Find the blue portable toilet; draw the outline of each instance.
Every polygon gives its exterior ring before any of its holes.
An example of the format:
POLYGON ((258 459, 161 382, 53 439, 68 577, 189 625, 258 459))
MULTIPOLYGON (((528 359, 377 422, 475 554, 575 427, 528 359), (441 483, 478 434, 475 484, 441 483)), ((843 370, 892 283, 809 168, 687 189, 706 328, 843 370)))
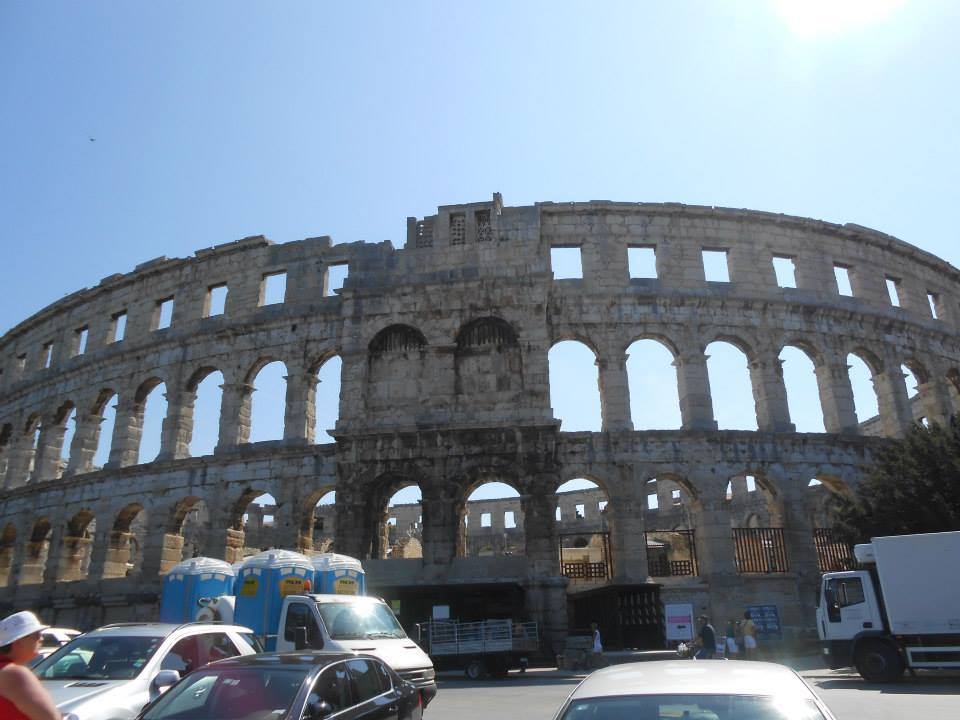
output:
POLYGON ((274 649, 282 604, 284 596, 311 592, 314 570, 312 563, 307 556, 288 550, 270 550, 247 558, 243 563, 237 579, 237 597, 234 618, 235 623, 251 628, 255 634, 264 637, 267 651, 274 649))
POLYGON ((333 553, 322 553, 311 558, 315 572, 314 577, 314 592, 325 594, 363 595, 365 591, 365 574, 361 562, 354 557, 333 553))
POLYGON ((228 562, 212 558, 198 557, 180 562, 169 570, 164 578, 161 597, 160 622, 181 623, 193 621, 201 607, 198 601, 202 598, 209 598, 233 594, 235 575, 235 571, 228 562))

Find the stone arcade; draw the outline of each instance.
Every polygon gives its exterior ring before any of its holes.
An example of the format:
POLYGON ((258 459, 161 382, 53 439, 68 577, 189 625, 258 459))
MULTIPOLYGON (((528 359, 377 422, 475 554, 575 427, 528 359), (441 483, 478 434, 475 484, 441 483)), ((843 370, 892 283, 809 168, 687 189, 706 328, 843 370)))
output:
POLYGON ((686 601, 719 617, 737 617, 748 602, 777 604, 784 625, 801 631, 813 627, 812 586, 831 553, 824 518, 826 497, 855 486, 882 436, 897 437, 913 420, 942 421, 958 408, 960 289, 958 270, 927 253, 868 228, 751 211, 667 204, 569 203, 506 208, 496 194, 491 202, 441 207, 433 217, 408 219, 406 244, 332 244, 328 236, 275 245, 258 236, 200 251, 188 259, 157 259, 64 298, 14 327, 0 341, 0 603, 7 608, 38 607, 51 623, 89 627, 103 622, 155 617, 161 574, 190 551, 236 561, 244 548, 243 515, 254 496, 273 495, 272 541, 283 547, 312 550, 318 498, 335 488, 333 546, 364 559, 372 588, 496 586, 519 588, 523 613, 542 622, 553 643, 566 633, 568 599, 581 590, 657 582, 663 601, 686 601), (673 354, 682 422, 679 430, 633 431, 625 350, 641 337, 658 340, 673 354), (550 405, 548 351, 562 340, 580 340, 596 355, 602 411, 601 432, 561 432, 550 405), (733 343, 748 356, 758 431, 717 430, 704 348, 715 339, 733 343), (561 566, 556 489, 571 478, 589 478, 604 498, 601 527, 580 527, 604 534, 603 571, 581 573, 597 559, 586 554, 561 566), (519 493, 515 554, 491 556, 469 550, 463 520, 471 490, 490 479, 512 485, 519 493), (796 433, 789 414, 778 352, 787 345, 802 348, 814 365, 826 433, 796 433), (287 386, 283 440, 248 443, 254 377, 268 362, 285 364, 287 386), (189 457, 196 387, 214 370, 223 376, 218 446, 211 455, 189 457), (389 497, 410 484, 423 492, 417 535, 422 557, 397 558, 391 549, 389 497), (335 443, 314 444, 316 373, 334 355, 343 361, 335 443), (162 382, 166 389, 167 408, 157 460, 138 465, 145 397, 162 382), (865 426, 857 421, 847 367, 850 352, 868 362, 878 399, 880 415, 865 426), (551 248, 579 248, 583 279, 555 280, 551 268, 551 248), (630 278, 627 260, 630 247, 654 249, 657 278, 630 278), (705 281, 703 251, 726 253, 729 282, 705 281), (728 488, 756 492, 761 512, 750 521, 729 497, 728 488), (264 305, 264 284, 279 273, 287 279, 283 303, 264 305), (797 287, 778 287, 773 258, 792 260, 797 287), (202 504, 199 539, 184 546, 184 524, 202 504), (117 396, 113 437, 99 438, 105 408, 117 396), (334 265, 348 268, 343 288, 329 294, 328 272, 334 265), (211 317, 211 294, 226 285, 225 312, 211 317), (909 399, 901 366, 908 367, 919 381, 919 396, 909 399), (101 469, 92 461, 101 441, 109 441, 109 460, 101 469), (841 295, 834 276, 838 268, 851 280, 852 296, 841 295), (77 427, 68 451, 63 447, 67 418, 75 413, 77 427), (670 547, 667 530, 690 540, 685 552, 670 547), (170 325, 160 329, 159 314, 172 305, 170 325))

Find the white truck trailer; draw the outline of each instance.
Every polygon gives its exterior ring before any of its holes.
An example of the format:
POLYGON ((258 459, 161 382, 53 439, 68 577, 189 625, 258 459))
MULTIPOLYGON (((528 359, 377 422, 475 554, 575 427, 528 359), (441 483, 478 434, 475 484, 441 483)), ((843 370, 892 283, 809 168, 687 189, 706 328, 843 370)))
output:
POLYGON ((888 682, 900 677, 906 668, 960 668, 960 531, 872 538, 871 543, 855 546, 854 554, 863 569, 823 574, 819 594, 817 612, 818 631, 827 663, 831 668, 854 667, 868 681, 888 682))

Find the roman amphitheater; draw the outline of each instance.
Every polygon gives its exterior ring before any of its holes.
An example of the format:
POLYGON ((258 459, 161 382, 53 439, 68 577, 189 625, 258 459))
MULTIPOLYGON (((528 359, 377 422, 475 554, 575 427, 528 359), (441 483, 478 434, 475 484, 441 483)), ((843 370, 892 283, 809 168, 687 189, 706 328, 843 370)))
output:
POLYGON ((183 558, 199 554, 233 560, 267 545, 311 551, 331 548, 363 559, 371 591, 392 599, 405 626, 428 618, 431 604, 445 604, 465 620, 499 612, 539 621, 554 648, 568 630, 599 617, 612 644, 653 645, 662 631, 662 603, 688 603, 719 618, 738 617, 746 605, 776 605, 785 633, 813 628, 813 586, 823 568, 842 566, 847 552, 828 532, 829 497, 855 487, 883 438, 901 436, 912 422, 942 422, 960 407, 960 274, 949 264, 890 236, 866 228, 754 211, 666 204, 592 202, 506 207, 496 194, 491 201, 442 207, 430 218, 408 218, 406 244, 333 243, 328 236, 277 245, 256 236, 198 251, 188 259, 159 258, 67 296, 12 328, 0 341, 0 610, 35 608, 55 624, 88 628, 106 621, 155 618, 162 573, 183 558), (671 429, 633 429, 628 354, 637 341, 656 341, 671 354, 682 426, 671 429), (551 407, 549 351, 564 340, 583 344, 596 361, 584 380, 600 398, 602 428, 566 433, 551 407), (724 430, 716 424, 706 348, 715 342, 730 343, 746 356, 757 430, 724 430), (779 354, 787 346, 803 351, 815 376, 825 433, 798 433, 791 420, 779 354), (283 362, 286 399, 281 440, 250 442, 252 398, 262 368, 283 362), (214 451, 191 457, 196 388, 213 376, 222 389, 214 451), (339 408, 331 442, 315 443, 317 375, 335 357, 341 362, 339 408), (167 407, 155 460, 138 462, 146 399, 161 388, 167 407), (853 355, 869 367, 879 413, 857 419, 848 368, 853 355), (582 278, 556 278, 550 259, 558 248, 579 253, 582 278), (475 488, 492 480, 510 485, 519 498, 467 502, 475 488), (655 256, 655 272, 632 278, 627 257, 638 250, 655 256), (729 276, 709 281, 704 268, 704 255, 723 255, 729 276), (396 490, 416 485, 423 499, 416 505, 388 505, 396 490), (268 303, 266 285, 280 277, 286 285, 279 302, 268 303), (778 281, 777 262, 792 265, 793 287, 778 281), (590 480, 596 487, 556 493, 572 479, 590 480), (268 509, 250 503, 266 492, 276 500, 268 509), (108 411, 115 415, 112 432, 100 432, 108 411), (330 286, 334 271, 347 274, 341 288, 330 286), (905 371, 917 378, 917 393, 908 392, 905 371), (227 293, 222 312, 212 302, 227 293), (336 502, 317 505, 332 490, 336 502))

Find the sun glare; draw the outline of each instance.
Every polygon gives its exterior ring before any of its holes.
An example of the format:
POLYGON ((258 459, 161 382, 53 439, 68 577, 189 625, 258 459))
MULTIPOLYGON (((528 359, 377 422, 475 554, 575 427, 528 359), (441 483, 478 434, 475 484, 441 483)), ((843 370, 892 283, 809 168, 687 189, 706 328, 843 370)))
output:
POLYGON ((789 29, 796 36, 810 38, 826 35, 834 35, 858 29, 885 20, 904 4, 906 0, 773 0, 778 13, 789 29))

